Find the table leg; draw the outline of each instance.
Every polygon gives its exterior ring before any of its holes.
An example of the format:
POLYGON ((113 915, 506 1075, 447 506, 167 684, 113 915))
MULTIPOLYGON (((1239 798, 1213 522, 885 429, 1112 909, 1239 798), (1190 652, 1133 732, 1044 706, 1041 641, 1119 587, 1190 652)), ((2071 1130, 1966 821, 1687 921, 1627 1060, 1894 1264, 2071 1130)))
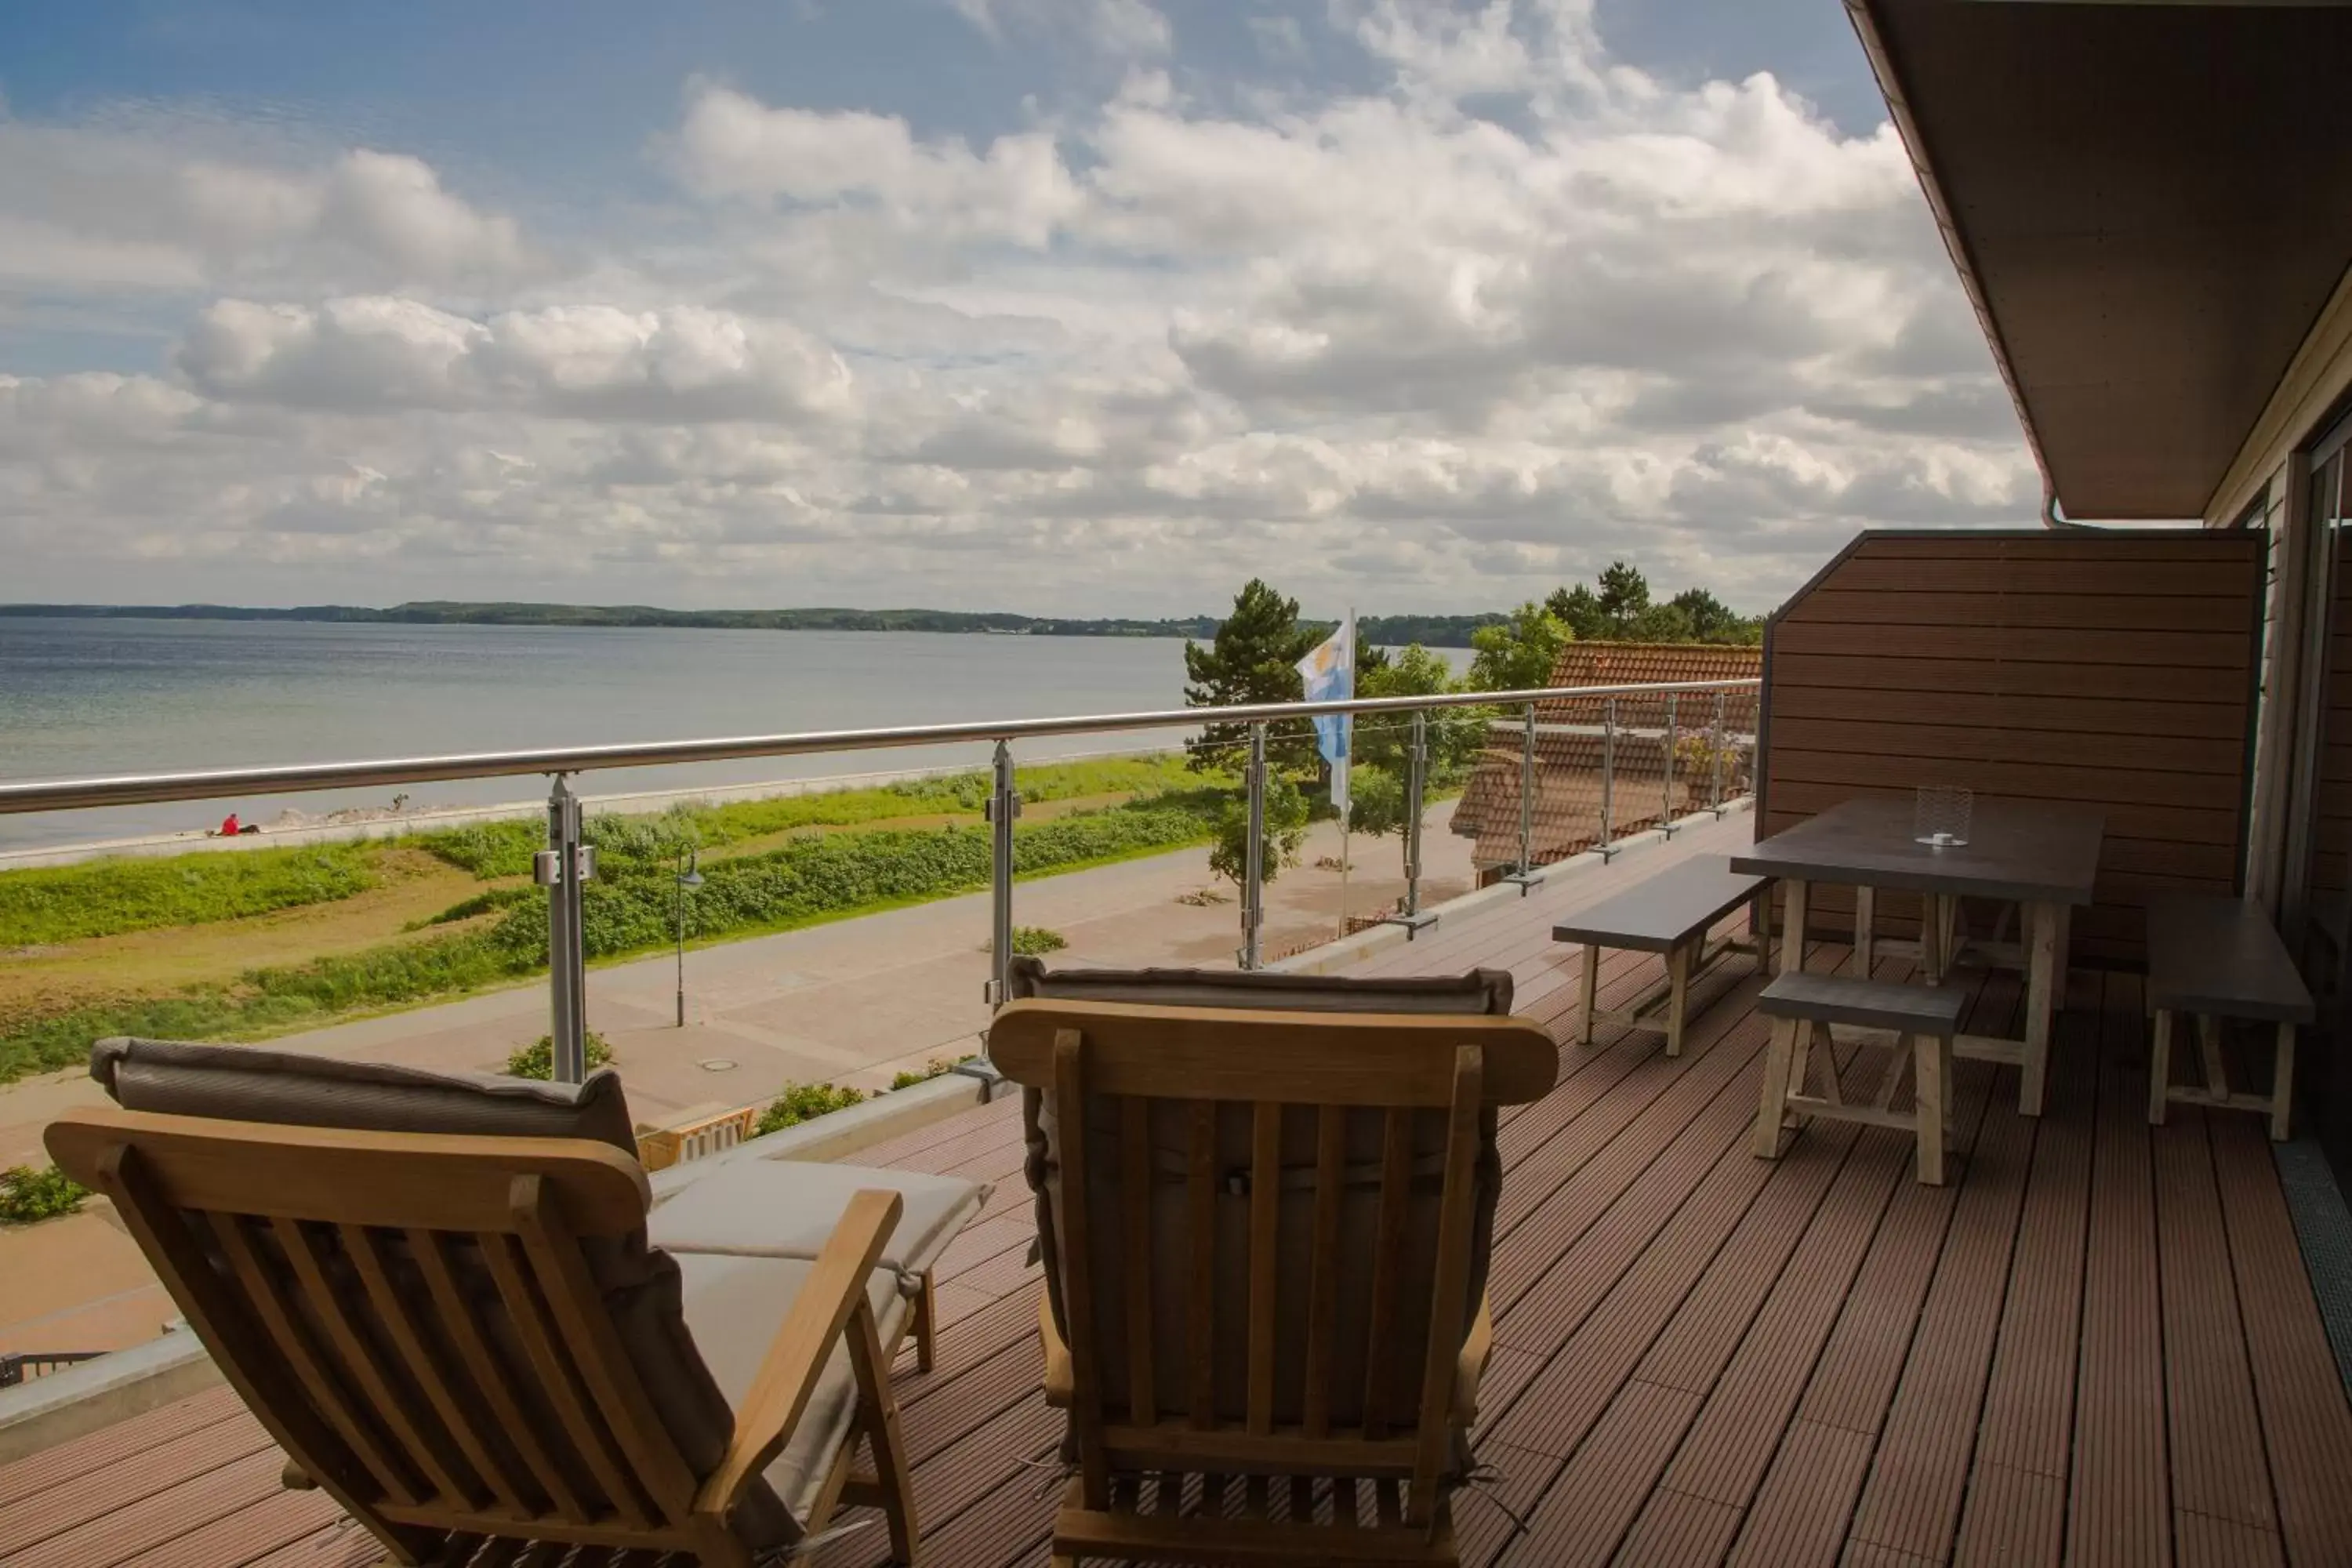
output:
POLYGON ((1756 943, 1754 951, 1757 972, 1769 974, 1772 962, 1773 910, 1771 889, 1769 886, 1751 903, 1751 933, 1756 943))
POLYGON ((1786 910, 1780 940, 1781 947, 1780 973, 1801 973, 1803 966, 1809 885, 1803 879, 1790 879, 1785 881, 1786 896, 1786 910))
POLYGON ((1939 893, 1923 894, 1920 934, 1921 958, 1925 981, 1929 986, 1940 984, 1948 960, 1948 944, 1945 928, 1945 911, 1947 896, 1939 893))
POLYGON ((1874 888, 1865 885, 1855 888, 1854 939, 1853 943, 1853 972, 1857 978, 1871 978, 1874 962, 1874 888))
POLYGON ((2154 1012, 2149 1078, 2149 1097, 2147 1119, 2151 1125, 2163 1126, 2167 1120, 2170 1068, 2170 1049, 2173 1013, 2168 1009, 2158 1009, 2154 1012))
POLYGON ((1685 943, 1672 950, 1666 959, 1669 979, 1669 996, 1665 1039, 1665 1055, 1670 1058, 1678 1057, 1682 1047, 1692 954, 1692 944, 1685 943))
POLYGON ((2298 1027, 2294 1022, 2282 1022, 2277 1025, 2273 1102, 2270 1122, 2270 1135, 2273 1141, 2285 1141, 2289 1135, 2294 1079, 2294 1060, 2298 1027))
POLYGON ((1601 958, 1601 948, 1596 944, 1587 944, 1584 949, 1583 971, 1581 984, 1581 1007, 1580 1043, 1589 1047, 1592 1042, 1594 1031, 1594 1012, 1597 1002, 1597 986, 1601 958))
POLYGON ((2052 1031, 2054 962, 2061 905, 2035 901, 2024 910, 2028 931, 2028 986, 2026 1030, 2021 1071, 2020 1109, 2021 1114, 2039 1116, 2042 1112, 2049 1047, 2052 1031))

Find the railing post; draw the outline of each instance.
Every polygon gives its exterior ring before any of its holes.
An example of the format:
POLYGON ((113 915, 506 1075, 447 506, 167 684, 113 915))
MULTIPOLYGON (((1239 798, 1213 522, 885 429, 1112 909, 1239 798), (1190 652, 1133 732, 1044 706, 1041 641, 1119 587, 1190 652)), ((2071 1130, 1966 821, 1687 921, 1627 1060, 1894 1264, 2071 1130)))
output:
POLYGON ((1410 942, 1423 928, 1435 923, 1437 916, 1422 912, 1419 906, 1419 882, 1422 870, 1422 835, 1427 763, 1426 710, 1414 710, 1411 719, 1411 738, 1406 754, 1405 819, 1403 829, 1403 850, 1405 887, 1402 910, 1383 922, 1403 925, 1410 942))
POLYGON ((1530 701, 1525 710, 1520 776, 1518 847, 1517 869, 1502 879, 1517 884, 1525 897, 1535 884, 1532 840, 1537 775, 1535 763, 1536 725, 1536 706, 1530 701))
POLYGON ((1723 727, 1725 694, 1719 689, 1715 696, 1711 731, 1710 752, 1712 759, 1711 808, 1719 821, 1724 814, 1724 761, 1723 727))
POLYGON ((1250 724, 1250 747, 1246 771, 1247 811, 1244 883, 1241 915, 1244 937, 1238 963, 1244 971, 1256 971, 1262 967, 1261 936, 1263 904, 1265 801, 1266 726, 1263 720, 1250 724))
POLYGON ((1612 858, 1616 850, 1613 841, 1613 770, 1616 727, 1616 698, 1606 699, 1604 714, 1600 836, 1598 848, 1605 862, 1612 858))
POLYGON ((992 793, 984 815, 992 829, 991 936, 992 976, 984 984, 984 1000, 994 1008, 1000 1008, 1007 1002, 1013 940, 1013 894, 1014 877, 1013 822, 1019 814, 1021 798, 1015 788, 1015 774, 1008 741, 1000 740, 995 743, 992 793))
POLYGON ((1662 808, 1662 828, 1664 837, 1670 841, 1675 830, 1675 817, 1674 781, 1676 742, 1678 738, 1677 708, 1678 693, 1669 692, 1666 697, 1664 765, 1664 790, 1662 808))
POLYGON ((534 857, 534 881, 549 889, 551 1072, 555 1082, 576 1084, 585 1079, 585 1008, 582 902, 582 883, 593 875, 593 850, 583 846, 581 803, 569 788, 567 774, 555 773, 548 805, 548 848, 534 857))

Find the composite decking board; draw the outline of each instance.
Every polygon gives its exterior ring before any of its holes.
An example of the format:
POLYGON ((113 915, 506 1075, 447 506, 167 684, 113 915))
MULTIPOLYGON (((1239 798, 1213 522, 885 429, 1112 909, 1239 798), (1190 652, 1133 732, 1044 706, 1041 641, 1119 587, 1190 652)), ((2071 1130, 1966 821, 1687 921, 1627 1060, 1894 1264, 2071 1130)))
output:
POLYGON ((1488 1443, 1478 1448, 1481 1464, 1491 1467, 1496 1479, 1455 1494, 1454 1516, 1461 1562, 1468 1568, 1485 1568, 1500 1559, 1523 1539, 1519 1527, 1552 1486, 1562 1467, 1560 1461, 1549 1456, 1512 1449, 1504 1445, 1488 1443))
POLYGON ((1654 1110, 1628 1120, 1508 1236, 1519 1244, 1496 1258, 1488 1276, 1497 1342, 1538 1349, 1574 1327, 1605 1281, 1592 1271, 1606 1258, 1610 1279, 1668 1217, 1754 1115, 1743 1069, 1761 1053, 1760 1030, 1748 1030, 1712 1047, 1651 1104, 1654 1110))
MULTIPOLYGON (((1051 1454, 1063 1428, 1062 1414, 1046 1406, 1040 1392, 1034 1391, 1027 1399, 974 1429, 968 1442, 914 1467, 915 1510, 926 1530, 951 1528, 955 1521, 1007 1486, 1034 1489, 1049 1471, 1030 1464, 1051 1454)), ((878 1568, 889 1559, 887 1533, 877 1528, 860 1531, 820 1550, 817 1560, 823 1568, 878 1568)), ((959 1560, 943 1554, 942 1564, 959 1560)))
POLYGON ((2200 1108, 2183 1107, 2150 1133, 2154 1169, 2172 1500, 2175 1509, 2276 1531, 2277 1522, 2230 1259, 2207 1132, 2208 1114, 2200 1108))
POLYGON ((1535 1568, 1572 1568, 1606 1563, 1638 1513, 1650 1481, 1698 1404, 1697 1396, 1684 1391, 1631 1382, 1608 1405, 1591 1435, 1559 1473, 1531 1515, 1529 1534, 1513 1542, 1499 1557, 1500 1563, 1535 1568))
POLYGON ((1957 1568, 2030 1568, 2033 1565, 2061 1563, 2066 1526, 2066 1482, 2063 1478, 1979 1461, 1970 1474, 1969 1497, 1951 1560, 1957 1568))
MULTIPOLYGON (((2137 1026, 2125 1030, 2111 1009, 2103 1031, 2083 1303, 2084 1334, 2080 1361, 2067 1543, 2070 1563, 2158 1565, 2169 1561, 2171 1505, 2166 1429, 2162 1328, 2152 1163, 2145 1117, 2146 1073, 2137 1026)), ((2119 978, 2108 986, 2111 1004, 2132 990, 2119 978)))
POLYGON ((141 1568, 222 1568, 226 1565, 243 1564, 331 1527, 341 1516, 339 1505, 324 1491, 279 1491, 138 1554, 141 1568))
POLYGON ((285 1460, 264 1436, 258 1447, 236 1459, 130 1502, 112 1507, 69 1532, 61 1531, 5 1552, 8 1568, 107 1568, 135 1561, 141 1552, 163 1546, 176 1536, 198 1529, 250 1507, 255 1498, 277 1482, 285 1460))
MULTIPOLYGON (((1596 1043, 1595 1053, 1618 1053, 1632 1065, 1595 1098, 1590 1093, 1601 1080, 1570 1081, 1566 1095, 1558 1089, 1536 1107, 1540 1124, 1552 1123, 1548 1137, 1513 1162, 1497 1210, 1497 1239, 1535 1217, 1553 1215, 1565 1188, 1637 1125, 1636 1144, 1656 1150, 1655 1130, 1678 1115, 1687 1117, 1722 1091, 1723 1080, 1761 1052, 1767 1033, 1752 1014, 1753 994, 1762 983, 1750 975, 1743 991, 1692 1024, 1681 1057, 1666 1058, 1653 1038, 1625 1031, 1616 1039, 1596 1043)), ((1563 1046, 1570 1058, 1581 1047, 1563 1046)))
POLYGON ((2352 1561, 2352 1414, 2341 1381, 2326 1374, 2331 1355, 2266 1140, 2255 1118, 2231 1116, 2211 1119, 2211 1142, 2245 1336, 2245 1349, 2254 1381, 2281 1531, 2290 1558, 2299 1564, 2352 1561))
MULTIPOLYGON (((1924 1373, 1950 1372, 1920 1329, 1863 1432, 1799 1417, 1837 1408, 1822 1385, 1858 1347, 1857 1316, 1888 1313, 1886 1254, 1903 1244, 1900 1212, 1917 1205, 1907 1136, 1879 1129, 1811 1129, 1770 1165, 1738 1152, 1765 1181, 1742 1207, 1730 1158, 1753 1111, 1754 1068, 1745 1065, 1702 1095, 1689 1076, 1716 1056, 1753 1058, 1752 975, 1695 1022, 1689 1048, 1670 1072, 1654 1039, 1632 1033, 1564 1049, 1560 1087, 1512 1121, 1503 1203, 1529 1189, 1518 1223, 1497 1239, 1496 1274, 1538 1282, 1573 1253, 1598 1265, 1591 1304, 1550 1343, 1498 1346, 1483 1389, 1479 1454, 1501 1473, 1495 1493, 1533 1523, 1525 1538, 1475 1489, 1455 1502, 1465 1563, 1759 1561, 1906 1563, 1921 1559, 1852 1534, 1876 1498, 1913 1405, 1973 1435, 1967 1494, 1948 1557, 1955 1564, 2061 1562, 2074 1465, 2074 1394, 2105 1331, 2084 1315, 2087 1253, 2135 1235, 2107 1209, 2094 1238, 2094 1161, 2137 1138, 2150 1321, 2211 1300, 2171 1299, 2164 1245, 2181 1229, 2211 1252, 2218 1223, 2278 1533, 2199 1511, 2161 1430, 2171 1383, 2154 1382, 2158 1463, 2172 1479, 2161 1538, 2179 1563, 2265 1561, 2273 1542, 2293 1564, 2352 1563, 2352 1426, 2258 1118, 2199 1111, 2214 1188, 2204 1219, 2176 1193, 2166 1132, 2148 1142, 2137 982, 2082 973, 2058 1028, 2050 1113, 2033 1126, 1979 1408, 1929 1398, 1924 1373), (1515 1412, 1547 1395, 1591 1416, 1567 1458, 1503 1443, 1515 1412), (1836 1137, 1851 1145, 1808 1214, 1800 1198, 1810 1162, 1836 1137), (1569 1366, 1588 1361, 1600 1386, 1580 1393, 1569 1366), (1680 1095, 1666 1115, 1642 1120, 1657 1100, 1680 1095), (1702 1121, 1719 1101, 1738 1118, 1702 1121)), ((959 1114, 945 1135, 879 1145, 858 1162, 968 1165, 1001 1185, 939 1289, 946 1327, 935 1372, 897 1377, 916 1466, 927 1560, 977 1568, 1043 1563, 1056 1496, 1058 1416, 1035 1397, 1036 1270, 1029 1268, 1018 1104, 1009 1100, 959 1114)), ((239 1509, 131 1560, 194 1563, 193 1550, 247 1528, 271 1568, 362 1568, 382 1554, 363 1531, 303 1527, 320 1494, 287 1494, 255 1463, 239 1509)), ((1983 1300, 1969 1223, 1999 1162, 1955 1161, 1950 1218, 1910 1313, 1885 1323, 1953 1321, 1958 1299, 1983 1300)), ((1525 938, 1544 918, 1542 891, 1456 922, 1455 934, 1516 948, 1515 973, 1549 973, 1570 950, 1525 938)), ((1961 1062, 1962 1120, 1998 1141, 2013 1118, 2014 1070, 1961 1062)), ((186 1402, 78 1442, 135 1460, 189 1435, 186 1402)), ((47 1454, 0 1471, 37 1505, 68 1483, 63 1462, 47 1454)), ((884 1551, 878 1527, 822 1549, 824 1568, 860 1568, 884 1551)), ((1531 1008, 1567 1036, 1577 1023, 1573 984, 1544 992, 1531 1008)), ((2005 974, 1983 984, 1982 1017, 2014 1014, 2019 984, 2005 974)), ((1604 970, 1612 992, 1645 985, 1654 965, 1604 970)), ((2085 1540, 2076 1561, 2125 1561, 2085 1540)))
MULTIPOLYGON (((1953 1188, 1920 1187, 1907 1178, 1910 1140, 1874 1130, 1882 1148, 1893 1142, 1905 1158, 1895 1193, 1885 1204, 1862 1205, 1875 1216, 1842 1297, 1822 1303, 1823 1322, 1809 1340, 1799 1331, 1801 1353, 1780 1369, 1734 1361, 1717 1388, 1730 1398, 1710 1404, 1712 1419, 1662 1479, 1664 1484, 1749 1509, 1735 1555, 1788 1552, 1832 1559, 1843 1538, 1874 1451, 1878 1426, 1906 1357, 1933 1256, 1922 1259, 1919 1242, 1931 1235, 1939 1247, 1953 1188), (1815 1456, 1826 1456, 1829 1468, 1819 1478, 1803 1473, 1815 1456)), ((1964 1063, 1957 1072, 1951 1150, 1962 1171, 1995 1093, 1995 1075, 1980 1064, 1964 1063)), ((2011 1002, 1997 981, 1987 985, 1971 1015, 1978 1024, 2006 1016, 2011 1002)), ((1797 1281, 1818 1289, 1817 1276, 1797 1281)), ((1785 1319, 1771 1327, 1787 1334, 1785 1319)))
POLYGON ((2037 1121, 2005 1110, 1981 1118, 1928 1291, 1850 1531, 1849 1541, 1940 1563, 1956 1532, 2006 1293, 2037 1121))
MULTIPOLYGON (((1501 1440, 1571 1458, 1614 1398, 1738 1220, 1747 1214, 1773 1168, 1748 1153, 1736 1128, 1675 1152, 1678 1164, 1700 1166, 1697 1179, 1664 1191, 1651 1190, 1612 1212, 1562 1258, 1558 1291, 1539 1299, 1541 1337, 1558 1348, 1494 1428, 1501 1440)), ((1536 1333, 1522 1316, 1496 1321, 1497 1342, 1508 1342, 1507 1322, 1536 1333)), ((1807 1164, 1834 1166, 1834 1159, 1815 1159, 1807 1164)))
POLYGON ((2266 1568, 2266 1564, 2284 1568, 2285 1561, 2278 1536, 2273 1531, 2236 1521, 2213 1518, 2185 1510, 2175 1510, 2175 1561, 2179 1568, 2266 1568))
POLYGON ((1622 1568, 1681 1568, 1720 1562, 1735 1539, 1744 1515, 1738 1508, 1660 1487, 1653 1490, 1620 1547, 1614 1562, 1622 1568))
POLYGON ((1661 1481, 1661 1492, 1675 1492, 1734 1509, 1734 1522, 1759 1485, 1863 1259, 1897 1182, 1908 1179, 1913 1163, 1910 1142, 1887 1129, 1863 1129, 1832 1190, 1723 1370, 1717 1375, 1700 1412, 1661 1481))
MULTIPOLYGON (((1900 1378, 1949 1224, 1959 1184, 1931 1188, 1913 1182, 1900 1184, 1886 1205, 1798 1405, 1799 1420, 1859 1432, 1874 1439, 1900 1378)), ((1955 1126, 1948 1146, 1963 1171, 1990 1104, 2013 1102, 2014 1074, 1996 1071, 1986 1064, 1962 1061, 1955 1065, 1955 1126)))
POLYGON ((2055 1019, 2048 1108, 2036 1131, 1999 1333, 1981 1411, 1970 1479, 1955 1550, 1955 1561, 2056 1562, 2063 1540, 2080 1339, 2082 1290, 2105 976, 2076 975, 2068 994, 2074 1008, 2055 1019))
POLYGON ((1792 1420, 1726 1562, 1747 1568, 1790 1568, 1794 1565, 1835 1563, 1853 1501, 1866 1474, 1873 1440, 1866 1434, 1801 1419, 1792 1420))
POLYGON ((245 1568, 372 1568, 384 1560, 384 1548, 373 1536, 357 1527, 337 1525, 315 1532, 257 1558, 245 1568))
POLYGON ((110 1426, 0 1467, 0 1510, 74 1477, 128 1462, 139 1454, 196 1430, 226 1421, 251 1419, 233 1390, 224 1385, 163 1406, 142 1417, 110 1426))
POLYGON ((0 1514, 0 1563, 14 1563, 19 1554, 39 1542, 102 1527, 107 1516, 271 1447, 271 1441, 257 1421, 249 1417, 205 1426, 140 1452, 123 1461, 82 1471, 23 1499, 0 1514))

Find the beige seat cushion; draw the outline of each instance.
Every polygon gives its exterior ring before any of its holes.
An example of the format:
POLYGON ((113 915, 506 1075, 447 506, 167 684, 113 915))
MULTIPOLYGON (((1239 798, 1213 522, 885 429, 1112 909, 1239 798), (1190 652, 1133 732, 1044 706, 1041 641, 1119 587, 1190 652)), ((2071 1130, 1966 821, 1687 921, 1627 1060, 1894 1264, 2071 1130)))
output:
POLYGON ((880 1263, 912 1285, 985 1202, 988 1187, 954 1177, 813 1162, 739 1159, 691 1183, 655 1209, 647 1223, 651 1241, 674 1253, 718 1254, 814 1260, 832 1235, 856 1192, 880 1188, 900 1194, 904 1210, 881 1255, 880 1263))
MULTIPOLYGON (((730 1405, 740 1411, 796 1293, 814 1269, 809 1260, 714 1253, 677 1254, 683 1279, 683 1314, 695 1345, 730 1405)), ((776 1459, 766 1468, 763 1479, 797 1521, 806 1521, 832 1463, 849 1436, 856 1399, 855 1378, 845 1343, 836 1342, 814 1394, 776 1459)), ((870 1277, 867 1295, 884 1346, 888 1346, 911 1308, 896 1287, 896 1275, 877 1268, 870 1277)))

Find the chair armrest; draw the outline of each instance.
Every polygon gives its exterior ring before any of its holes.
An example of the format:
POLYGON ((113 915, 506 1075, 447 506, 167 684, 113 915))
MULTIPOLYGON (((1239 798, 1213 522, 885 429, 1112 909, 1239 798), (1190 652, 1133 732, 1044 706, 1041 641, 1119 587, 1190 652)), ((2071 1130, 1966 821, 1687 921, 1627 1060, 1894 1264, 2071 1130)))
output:
POLYGON ((795 1297, 739 1411, 728 1451, 699 1489, 695 1505, 697 1513, 722 1514, 731 1507, 742 1488, 773 1461, 803 1413, 833 1350, 856 1309, 865 1302, 869 1278, 904 1205, 897 1193, 867 1189, 855 1194, 795 1297))
POLYGON ((1073 1376, 1070 1352, 1053 1319, 1050 1297, 1042 1289, 1039 1294, 1039 1336, 1045 1364, 1043 1385, 1045 1400, 1050 1406, 1068 1408, 1073 1396, 1073 1376))
POLYGON ((1457 1360, 1454 1419, 1457 1425, 1465 1428, 1475 1423, 1479 1385, 1491 1353, 1494 1332, 1490 1300, 1482 1295, 1472 1326, 1457 1360))

